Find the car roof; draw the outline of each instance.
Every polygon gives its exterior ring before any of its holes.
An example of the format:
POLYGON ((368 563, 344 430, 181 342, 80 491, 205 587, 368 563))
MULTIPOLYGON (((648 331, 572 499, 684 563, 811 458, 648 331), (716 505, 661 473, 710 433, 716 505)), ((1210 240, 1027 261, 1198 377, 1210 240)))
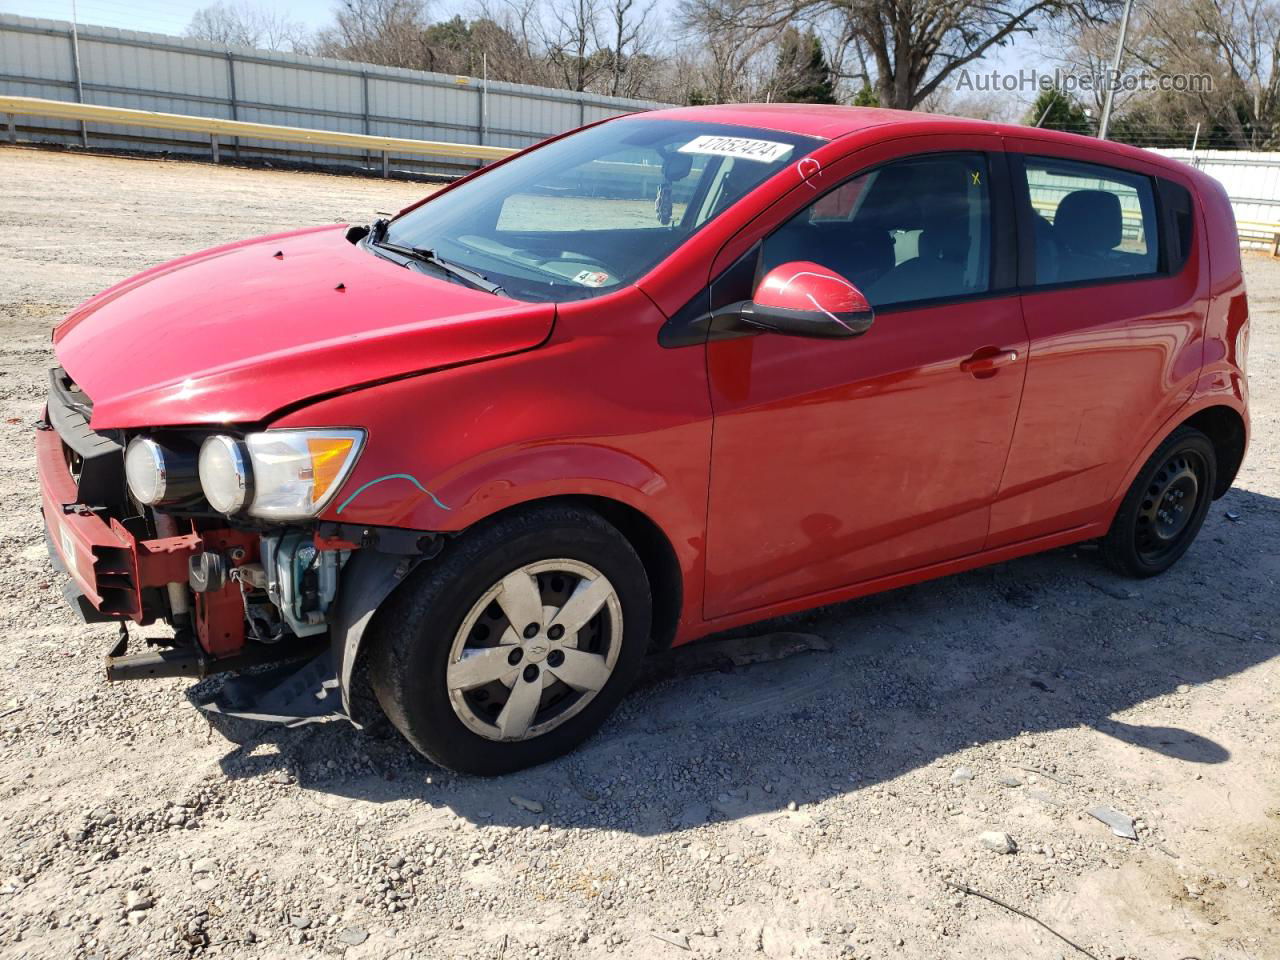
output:
POLYGON ((1093 137, 1014 124, 904 110, 837 105, 783 103, 745 103, 672 108, 656 111, 666 117, 693 122, 710 122, 754 127, 831 140, 879 127, 898 126, 913 133, 982 133, 1082 146, 1100 153, 1124 157, 1160 167, 1186 171, 1185 165, 1147 150, 1093 137))
MULTIPOLYGON (((658 112, 674 119, 752 126, 829 140, 875 126, 893 123, 914 122, 950 122, 959 119, 931 114, 872 107, 789 103, 744 103, 672 108, 658 112)), ((984 121, 968 120, 965 124, 990 128, 994 125, 984 121)))

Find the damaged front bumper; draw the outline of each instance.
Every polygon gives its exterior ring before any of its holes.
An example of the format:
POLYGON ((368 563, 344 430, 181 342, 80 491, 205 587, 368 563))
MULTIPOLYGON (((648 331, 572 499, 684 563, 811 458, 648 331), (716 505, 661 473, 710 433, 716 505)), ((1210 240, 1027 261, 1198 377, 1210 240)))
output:
MULTIPOLYGON (((250 533, 228 529, 185 533, 152 539, 139 538, 123 522, 81 499, 76 478, 69 472, 62 437, 46 422, 36 431, 35 446, 47 543, 56 565, 71 579, 65 593, 87 622, 133 622, 144 626, 173 614, 165 593, 170 584, 187 584, 191 561, 208 551, 231 554, 246 562, 256 555, 258 538, 250 533)), ((244 613, 239 587, 229 580, 220 590, 196 593, 191 619, 200 650, 210 662, 239 652, 244 645, 244 613)))
POLYGON ((262 668, 224 682, 218 699, 204 708, 254 719, 295 720, 346 717, 359 726, 376 719, 378 708, 359 675, 360 643, 376 609, 414 567, 437 552, 442 544, 437 534, 318 521, 312 526, 231 523, 210 511, 160 512, 139 505, 128 494, 124 465, 126 433, 92 428, 92 402, 62 368, 51 369, 48 401, 34 438, 47 547, 54 565, 66 578, 63 595, 87 623, 119 623, 120 637, 105 659, 107 678, 113 681, 160 677, 200 677, 262 668), (148 637, 140 649, 130 650, 129 623, 146 626, 159 620, 173 626, 173 637, 148 637))
POLYGON ((316 550, 351 550, 327 622, 308 636, 286 636, 277 642, 262 642, 249 616, 244 586, 234 570, 283 557, 278 535, 267 548, 264 533, 229 528, 201 529, 191 522, 172 536, 149 536, 158 525, 104 502, 102 475, 116 470, 123 452, 112 436, 92 432, 84 415, 57 401, 54 391, 46 417, 36 428, 35 445, 47 546, 54 565, 67 579, 63 595, 87 623, 120 623, 120 638, 105 658, 107 679, 114 681, 164 677, 202 677, 269 665, 276 667, 229 679, 216 696, 200 703, 205 710, 253 719, 289 722, 345 718, 360 726, 372 720, 377 710, 368 697, 352 697, 361 640, 376 608, 423 558, 422 534, 388 530, 348 529, 322 524, 314 538, 316 550), (174 638, 148 639, 142 649, 131 651, 128 624, 148 625, 161 619, 175 626, 174 638), (193 570, 208 571, 211 556, 227 574, 218 584, 193 575, 193 570), (182 609, 175 608, 174 593, 182 598, 182 609))

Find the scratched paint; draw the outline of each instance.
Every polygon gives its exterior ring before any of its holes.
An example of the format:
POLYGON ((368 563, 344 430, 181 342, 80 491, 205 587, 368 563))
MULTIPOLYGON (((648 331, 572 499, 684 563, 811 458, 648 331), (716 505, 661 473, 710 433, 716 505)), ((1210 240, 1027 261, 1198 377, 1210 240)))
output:
MULTIPOLYGON (((857 296, 861 296, 860 292, 852 283, 833 273, 819 273, 811 271, 798 271, 781 285, 780 292, 787 290, 791 283, 803 277, 812 277, 822 280, 832 280, 837 281, 845 286, 857 296)), ((821 304, 810 291, 802 291, 804 295, 813 305, 816 309, 852 333, 856 333, 854 329, 821 304)))
POLYGON ((409 474, 398 473, 383 476, 367 482, 354 491, 336 510, 336 514, 340 514, 362 493, 368 489, 382 482, 399 479, 408 481, 420 491, 430 497, 439 508, 448 511, 452 509, 440 501, 433 492, 424 487, 415 477, 409 474))
POLYGON ((817 185, 807 181, 819 174, 822 168, 820 161, 811 157, 806 157, 798 161, 796 168, 802 180, 813 190, 818 190, 817 185))

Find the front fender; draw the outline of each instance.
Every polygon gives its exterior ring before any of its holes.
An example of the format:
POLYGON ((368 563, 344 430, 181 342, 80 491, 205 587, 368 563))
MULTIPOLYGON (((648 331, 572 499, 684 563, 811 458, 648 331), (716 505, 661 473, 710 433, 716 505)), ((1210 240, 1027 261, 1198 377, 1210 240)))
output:
POLYGON ((490 516, 519 505, 555 497, 603 497, 644 515, 664 536, 675 552, 683 584, 680 624, 687 629, 700 620, 711 440, 711 412, 703 348, 665 349, 656 337, 665 318, 642 292, 632 288, 595 300, 561 305, 551 339, 534 350, 380 384, 323 399, 290 412, 271 425, 278 427, 359 426, 369 434, 360 460, 319 519, 342 524, 446 533, 460 532, 490 516))
MULTIPOLYGON (((362 479, 384 468, 371 465, 350 480, 327 519, 348 523, 445 532, 458 531, 500 511, 532 501, 563 495, 592 495, 618 500, 647 514, 654 514, 654 501, 670 491, 670 482, 651 464, 624 451, 597 441, 545 442, 530 447, 502 450, 481 456, 423 480, 411 473, 385 474, 362 479)), ((682 520, 693 520, 689 513, 682 520)))

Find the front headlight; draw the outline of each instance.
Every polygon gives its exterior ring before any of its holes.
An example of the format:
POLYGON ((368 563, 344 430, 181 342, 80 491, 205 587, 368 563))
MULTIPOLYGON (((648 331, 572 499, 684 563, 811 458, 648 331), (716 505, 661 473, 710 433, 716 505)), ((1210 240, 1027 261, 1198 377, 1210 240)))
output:
POLYGON ((200 482, 207 500, 216 511, 226 514, 238 513, 243 509, 252 491, 252 477, 249 471, 247 452, 242 442, 230 436, 218 435, 206 439, 201 446, 198 462, 200 482))
POLYGON ((231 514, 246 510, 253 517, 281 521, 307 519, 319 513, 336 493, 356 463, 364 438, 363 430, 272 430, 248 435, 241 441, 223 434, 208 438, 203 444, 200 457, 200 480, 210 504, 221 513, 231 514))
POLYGON ((200 490, 194 453, 189 448, 167 447, 148 437, 138 436, 129 441, 125 455, 125 471, 128 488, 138 502, 147 506, 159 506, 181 503, 199 496, 200 490))

